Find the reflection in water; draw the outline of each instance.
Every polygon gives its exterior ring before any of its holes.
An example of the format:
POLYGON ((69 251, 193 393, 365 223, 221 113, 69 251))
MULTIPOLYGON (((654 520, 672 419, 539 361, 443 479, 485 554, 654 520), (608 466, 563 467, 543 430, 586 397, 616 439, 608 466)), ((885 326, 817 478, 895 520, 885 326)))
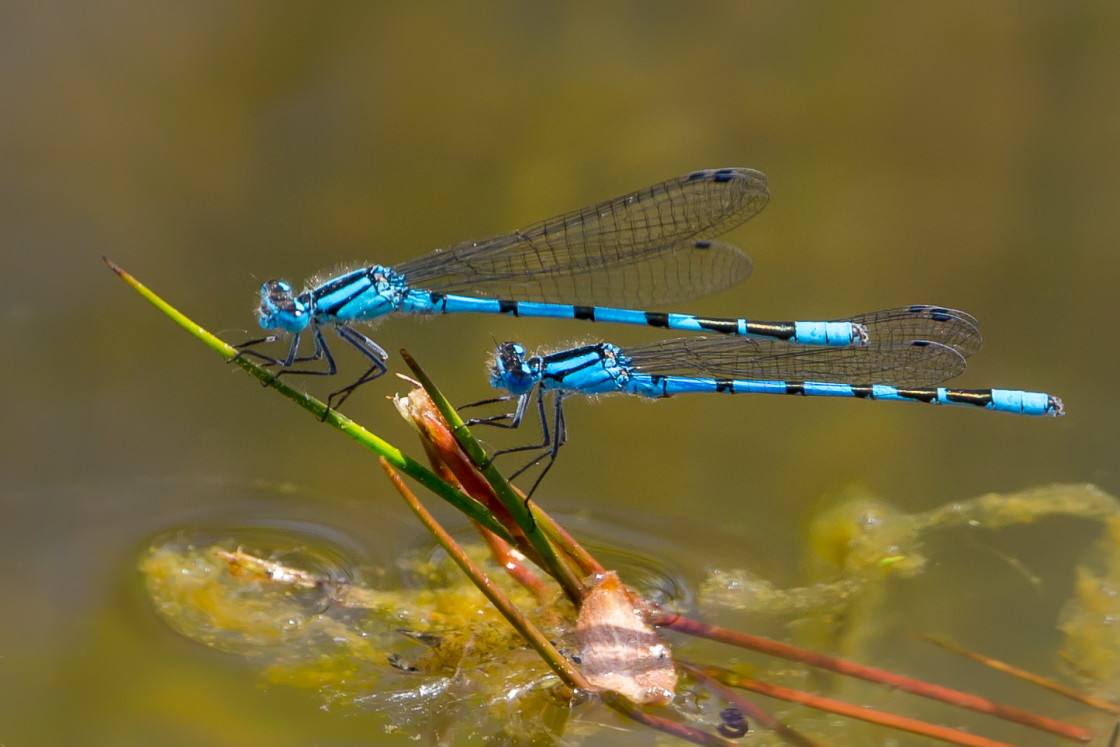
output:
MULTIPOLYGON (((571 720, 568 699, 559 682, 440 551, 421 549, 404 554, 391 571, 366 572, 309 526, 303 532, 235 529, 226 533, 180 530, 156 539, 139 561, 146 588, 160 616, 177 632, 204 645, 245 657, 261 669, 269 682, 317 690, 330 706, 353 710, 374 709, 385 717, 390 731, 464 737, 502 733, 509 739, 578 737, 596 729, 586 710, 571 720)), ((1120 615, 1120 512, 1115 498, 1089 486, 1049 486, 1014 494, 986 496, 911 515, 866 498, 849 501, 821 516, 811 528, 808 553, 820 560, 813 585, 783 590, 744 571, 713 568, 697 593, 702 616, 742 610, 753 620, 780 619, 799 638, 811 637, 825 651, 868 661, 887 637, 898 582, 915 579, 942 561, 928 546, 933 534, 1034 524, 1047 516, 1076 517, 1102 523, 1106 530, 1077 569, 1078 583, 1060 622, 1066 640, 1061 652, 1082 688, 1107 699, 1119 684, 1120 638, 1113 623, 1120 615)), ((575 612, 558 593, 554 604, 538 607, 533 596, 491 565, 491 576, 569 657, 579 650, 573 636, 575 612)), ((670 606, 695 597, 686 579, 642 558, 654 548, 613 549, 626 578, 640 578, 639 589, 670 606)), ((681 684, 670 707, 680 718, 726 731, 725 705, 692 681, 681 684)), ((872 733, 866 725, 789 709, 776 715, 816 738, 849 744, 872 733)), ((829 686, 801 666, 752 659, 751 676, 802 689, 829 686)), ((673 640, 677 656, 728 657, 703 641, 673 640)), ((751 731, 741 744, 769 744, 765 732, 751 731)), ((887 710, 907 710, 911 705, 893 701, 887 710)), ((1070 717, 1088 723, 1084 708, 1070 717)), ((471 552, 483 562, 484 549, 471 552)))

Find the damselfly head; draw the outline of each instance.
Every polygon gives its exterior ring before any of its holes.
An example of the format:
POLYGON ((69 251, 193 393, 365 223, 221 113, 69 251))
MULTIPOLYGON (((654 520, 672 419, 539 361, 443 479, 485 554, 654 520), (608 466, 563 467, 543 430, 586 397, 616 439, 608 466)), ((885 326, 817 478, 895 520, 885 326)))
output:
POLYGON ((259 323, 263 329, 282 329, 296 334, 306 328, 311 318, 306 303, 299 298, 293 298, 291 286, 284 281, 271 280, 261 285, 261 303, 259 311, 259 323))
POLYGON ((524 347, 516 342, 504 342, 497 347, 491 369, 490 384, 496 388, 503 388, 516 395, 524 394, 532 389, 536 382, 530 367, 526 361, 526 352, 524 347))

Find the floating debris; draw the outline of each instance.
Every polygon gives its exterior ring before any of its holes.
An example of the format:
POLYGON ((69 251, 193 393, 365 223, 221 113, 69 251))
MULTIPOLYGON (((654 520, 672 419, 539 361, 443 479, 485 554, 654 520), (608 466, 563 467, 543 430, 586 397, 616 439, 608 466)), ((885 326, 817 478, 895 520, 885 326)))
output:
POLYGON ((654 630, 641 619, 641 609, 612 570, 602 574, 583 602, 577 624, 578 636, 582 647, 580 658, 584 675, 596 687, 617 692, 641 705, 665 705, 672 701, 677 683, 677 676, 669 647, 654 630))

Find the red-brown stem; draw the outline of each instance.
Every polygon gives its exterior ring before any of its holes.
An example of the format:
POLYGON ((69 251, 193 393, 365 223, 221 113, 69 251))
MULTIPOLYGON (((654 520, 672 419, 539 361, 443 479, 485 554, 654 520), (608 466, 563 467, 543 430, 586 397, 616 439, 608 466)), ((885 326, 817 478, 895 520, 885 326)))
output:
POLYGON ((521 560, 525 557, 519 552, 513 549, 510 544, 475 522, 476 528, 490 549, 491 557, 517 582, 532 592, 535 596, 539 604, 543 605, 549 602, 553 596, 553 589, 543 581, 521 560))
MULTIPOLYGON (((422 436, 420 440, 433 470, 443 479, 451 484, 459 487, 465 493, 476 501, 481 492, 484 499, 489 496, 491 500, 480 501, 492 511, 495 506, 501 511, 499 517, 504 525, 520 537, 519 530, 513 522, 508 520, 509 516, 502 505, 494 499, 488 485, 473 482, 470 489, 466 488, 447 464, 448 452, 433 438, 441 431, 447 433, 446 429, 433 429, 426 427, 421 430, 422 436)), ((547 585, 522 562, 511 554, 511 545, 476 522, 471 521, 490 549, 492 557, 500 565, 517 581, 533 592, 542 604, 551 597, 551 593, 547 585)), ((527 542, 521 542, 527 550, 533 551, 527 542)))
MULTIPOLYGON (((490 549, 492 557, 500 565, 517 581, 534 593, 539 602, 543 603, 552 596, 548 586, 519 559, 511 554, 511 545, 476 522, 472 523, 490 549)), ((439 446, 430 439, 432 435, 426 427, 420 440, 433 470, 443 479, 453 485, 457 486, 470 497, 478 501, 477 494, 466 489, 445 462, 439 446)), ((485 504, 491 509, 495 504, 502 512, 502 524, 512 530, 517 529, 511 521, 505 521, 509 514, 496 500, 485 504)), ((528 543, 523 543, 529 550, 528 543)))
POLYGON ((534 516, 550 538, 555 546, 574 562, 584 576, 589 576, 604 573, 604 567, 579 544, 569 533, 541 508, 534 504, 533 509, 534 516))
POLYGON ((709 667, 705 670, 709 675, 731 686, 750 690, 771 697, 808 706, 820 710, 935 739, 964 747, 1014 747, 1009 744, 912 719, 899 716, 792 689, 758 681, 718 667, 709 667))
POLYGON ((964 649, 945 641, 921 634, 913 634, 916 638, 971 659, 991 668, 1003 672, 1094 708, 1110 713, 1120 715, 1120 706, 1096 698, 1068 687, 1052 680, 987 656, 964 649))
MULTIPOLYGON (((518 543, 517 551, 540 566, 539 557, 507 510, 497 498, 489 484, 483 479, 451 433, 446 423, 436 408, 425 397, 425 406, 412 409, 412 420, 420 434, 420 440, 433 470, 446 481, 459 487, 469 496, 483 505, 507 528, 518 543)), ((533 592, 540 603, 545 604, 552 596, 550 588, 519 558, 511 554, 511 545, 476 523, 473 524, 489 547, 493 558, 517 581, 533 592)))
MULTIPOLYGON (((408 408, 408 418, 418 429, 423 447, 435 471, 453 484, 458 484, 466 494, 487 508, 490 512, 508 531, 522 554, 554 577, 571 601, 577 605, 588 589, 579 581, 578 562, 574 566, 570 555, 555 555, 555 563, 544 562, 541 555, 495 492, 478 467, 458 442, 444 417, 425 390, 416 388, 413 395, 422 395, 423 399, 408 408)), ((524 502, 524 497, 514 486, 509 486, 524 502)))
POLYGON ((772 716, 767 712, 739 694, 719 680, 711 676, 702 667, 677 659, 677 666, 685 670, 695 679, 716 692, 725 700, 734 704, 763 728, 773 731, 785 741, 798 747, 824 747, 820 743, 796 731, 772 716))
POLYGON ((574 690, 590 691, 594 690, 583 674, 561 655, 536 626, 532 624, 498 587, 491 582, 483 570, 478 567, 409 490, 400 477, 384 458, 379 458, 380 464, 392 483, 409 507, 452 559, 466 574, 491 603, 523 637, 568 687, 574 690))
POLYGON ((630 701, 616 693, 607 691, 600 694, 601 700, 611 708, 634 721, 695 744, 716 747, 736 747, 734 744, 717 736, 695 728, 683 723, 670 720, 647 713, 630 701))
POLYGON ((464 453, 441 415, 425 394, 424 406, 412 410, 412 421, 420 433, 420 440, 434 471, 446 480, 461 487, 465 493, 486 507, 495 518, 499 520, 516 540, 520 549, 529 557, 537 557, 522 532, 468 456, 464 453))
POLYGON ((650 624, 671 628, 687 634, 719 641, 732 645, 807 664, 871 682, 882 684, 917 695, 993 716, 1058 735, 1067 739, 1087 743, 1094 737, 1091 733, 1079 727, 969 694, 895 674, 876 668, 806 650, 787 644, 703 623, 657 609, 647 618, 650 624))

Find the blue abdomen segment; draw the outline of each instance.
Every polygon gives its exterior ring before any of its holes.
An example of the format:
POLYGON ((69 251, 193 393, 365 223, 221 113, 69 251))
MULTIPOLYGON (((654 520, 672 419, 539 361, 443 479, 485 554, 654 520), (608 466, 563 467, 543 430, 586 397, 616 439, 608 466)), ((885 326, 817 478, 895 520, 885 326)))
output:
POLYGON ((597 306, 494 299, 408 288, 404 277, 390 268, 375 265, 343 274, 309 291, 317 323, 324 324, 375 319, 395 311, 428 315, 460 313, 502 314, 519 317, 571 319, 646 326, 683 331, 716 333, 783 341, 801 345, 844 347, 867 342, 867 331, 863 325, 849 321, 817 322, 796 321, 784 322, 753 321, 740 318, 709 318, 692 315, 597 306))
POLYGON ((866 332, 862 325, 850 322, 759 322, 738 318, 708 318, 685 314, 646 311, 598 306, 576 305, 480 298, 453 294, 443 294, 419 290, 408 291, 400 307, 401 312, 422 314, 482 313, 531 318, 558 318, 646 326, 683 331, 716 333, 783 341, 809 346, 848 346, 867 342, 866 332))
POLYGON ((978 404, 975 400, 979 400, 985 408, 1003 412, 1036 416, 1064 414, 1064 406, 1060 399, 1044 393, 1014 390, 993 389, 976 391, 966 390, 945 390, 943 395, 950 404, 978 404), (971 398, 975 401, 966 401, 971 398))
MULTIPOLYGON (((938 385, 964 371, 965 357, 956 347, 925 340, 893 340, 843 348, 804 348, 778 341, 745 339, 728 335, 671 339, 623 349, 608 343, 582 346, 525 359, 523 346, 512 342, 499 346, 490 382, 499 387, 508 371, 524 372, 544 390, 563 390, 566 394, 597 394, 615 391, 653 398, 700 392, 739 394, 775 394, 911 402, 970 407, 1023 415, 1063 415, 1062 400, 1045 393, 1002 389, 954 389, 938 385)), ((914 318, 898 317, 905 331, 914 328, 914 318)), ((504 386, 516 395, 526 393, 526 385, 514 390, 507 381, 504 386)), ((969 337, 946 337, 968 348, 969 337)), ((880 320, 880 328, 890 334, 891 324, 880 320)))
POLYGON ((806 382, 696 378, 679 376, 661 376, 646 374, 633 374, 619 389, 626 392, 654 398, 686 393, 709 392, 736 394, 777 394, 865 399, 882 401, 917 402, 950 406, 966 406, 1000 412, 1032 416, 1056 416, 1064 414, 1064 406, 1061 400, 1045 393, 1003 389, 901 388, 885 385, 857 385, 827 382, 806 382))
POLYGON ((803 345, 846 346, 856 343, 867 341, 866 332, 861 333, 858 326, 848 322, 795 322, 796 332, 793 341, 803 345))
POLYGON ((1064 415, 1064 406, 1059 398, 1040 392, 999 389, 956 389, 943 387, 924 389, 905 389, 882 385, 870 387, 858 387, 854 396, 861 396, 871 399, 894 401, 916 401, 939 405, 952 405, 967 406, 1000 412, 1032 416, 1064 415))

